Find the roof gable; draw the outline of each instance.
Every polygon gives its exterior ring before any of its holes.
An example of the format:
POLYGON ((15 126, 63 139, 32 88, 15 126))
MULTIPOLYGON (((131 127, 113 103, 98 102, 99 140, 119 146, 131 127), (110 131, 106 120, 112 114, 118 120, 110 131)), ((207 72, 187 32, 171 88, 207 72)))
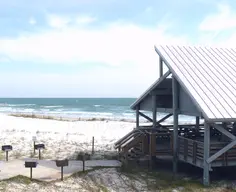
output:
POLYGON ((201 111, 206 119, 210 121, 225 120, 231 119, 236 121, 236 49, 209 48, 203 47, 158 46, 155 48, 157 52, 171 71, 174 76, 179 82, 180 84, 190 96, 197 106, 201 111))

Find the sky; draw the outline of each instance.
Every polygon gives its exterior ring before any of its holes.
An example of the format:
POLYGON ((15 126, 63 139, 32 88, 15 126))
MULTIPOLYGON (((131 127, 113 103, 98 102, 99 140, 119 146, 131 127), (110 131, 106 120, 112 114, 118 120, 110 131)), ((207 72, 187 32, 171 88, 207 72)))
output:
POLYGON ((158 57, 153 46, 157 44, 200 45, 230 47, 236 46, 236 1, 228 0, 161 0, 72 0, 9 0, 0 2, 0 97, 137 97, 145 91, 158 77, 158 57))

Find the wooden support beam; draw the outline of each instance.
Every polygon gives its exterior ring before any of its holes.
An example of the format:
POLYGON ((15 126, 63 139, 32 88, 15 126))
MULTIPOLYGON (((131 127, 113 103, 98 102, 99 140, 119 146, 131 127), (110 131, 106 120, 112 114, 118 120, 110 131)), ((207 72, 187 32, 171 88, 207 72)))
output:
POLYGON ((234 140, 236 139, 236 137, 221 126, 216 124, 212 124, 212 126, 225 135, 231 139, 234 140))
POLYGON ((195 128, 198 133, 199 130, 199 125, 200 119, 198 115, 196 118, 196 127, 195 128))
POLYGON ((178 95, 179 97, 178 88, 178 83, 176 79, 172 76, 172 81, 173 99, 173 112, 174 124, 173 129, 174 127, 173 134, 173 171, 175 175, 177 172, 178 154, 178 106, 178 99, 179 101, 178 95))
POLYGON ((209 173, 210 166, 210 162, 207 161, 209 157, 210 153, 210 128, 206 121, 205 123, 204 126, 204 164, 203 179, 203 183, 206 187, 207 186, 210 184, 209 173))
POLYGON ((158 124, 159 124, 173 115, 174 114, 169 114, 167 115, 156 122, 158 124))
POLYGON ((152 104, 153 110, 152 108, 153 116, 153 128, 156 128, 157 122, 156 120, 157 116, 157 98, 154 94, 152 97, 152 104))
POLYGON ((147 134, 143 137, 142 146, 142 151, 144 154, 148 154, 149 152, 149 150, 148 145, 149 147, 148 139, 148 135, 147 134))
POLYGON ((154 164, 153 160, 155 159, 156 151, 156 134, 152 133, 150 133, 149 136, 149 168, 152 169, 154 164))
POLYGON ((139 104, 136 108, 136 128, 139 128, 139 104))
POLYGON ((208 161, 206 162, 210 163, 226 152, 230 149, 236 145, 236 140, 233 141, 217 152, 206 160, 208 161))
POLYGON ((163 75, 163 61, 161 57, 159 55, 159 77, 162 77, 163 75))
POLYGON ((153 120, 151 118, 139 111, 139 115, 143 117, 148 120, 148 121, 153 122, 153 120))

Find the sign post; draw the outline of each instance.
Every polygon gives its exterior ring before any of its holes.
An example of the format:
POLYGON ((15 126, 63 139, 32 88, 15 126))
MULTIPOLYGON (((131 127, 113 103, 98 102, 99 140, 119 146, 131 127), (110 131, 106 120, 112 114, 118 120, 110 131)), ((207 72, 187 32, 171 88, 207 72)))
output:
POLYGON ((2 147, 2 151, 6 152, 6 161, 8 161, 8 152, 12 150, 12 146, 10 145, 3 145, 2 147))
POLYGON ((35 150, 39 150, 39 161, 41 158, 41 149, 45 149, 45 145, 43 144, 37 144, 33 146, 35 147, 34 148, 35 150))
POLYGON ((63 181, 63 170, 64 166, 68 166, 69 162, 68 163, 68 159, 64 159, 66 160, 56 160, 56 165, 57 167, 61 167, 61 181, 63 181))
POLYGON ((32 180, 32 169, 35 168, 36 168, 37 164, 37 162, 35 161, 25 161, 25 168, 30 168, 30 180, 32 180))
POLYGON ((32 138, 33 144, 34 154, 35 156, 35 143, 37 139, 36 136, 33 136, 32 138))

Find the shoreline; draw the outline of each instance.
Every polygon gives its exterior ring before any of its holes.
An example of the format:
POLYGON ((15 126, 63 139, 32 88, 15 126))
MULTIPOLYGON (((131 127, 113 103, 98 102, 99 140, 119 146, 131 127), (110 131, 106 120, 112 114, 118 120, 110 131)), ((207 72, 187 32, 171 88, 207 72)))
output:
MULTIPOLYGON (((85 121, 113 121, 124 122, 135 123, 135 120, 131 119, 118 118, 114 118, 98 117, 76 117, 78 118, 72 117, 67 117, 52 115, 48 115, 32 113, 8 113, 6 115, 15 117, 19 117, 35 119, 46 119, 51 120, 64 121, 68 122, 85 121)), ((143 123, 149 122, 147 121, 143 121, 143 123)))

